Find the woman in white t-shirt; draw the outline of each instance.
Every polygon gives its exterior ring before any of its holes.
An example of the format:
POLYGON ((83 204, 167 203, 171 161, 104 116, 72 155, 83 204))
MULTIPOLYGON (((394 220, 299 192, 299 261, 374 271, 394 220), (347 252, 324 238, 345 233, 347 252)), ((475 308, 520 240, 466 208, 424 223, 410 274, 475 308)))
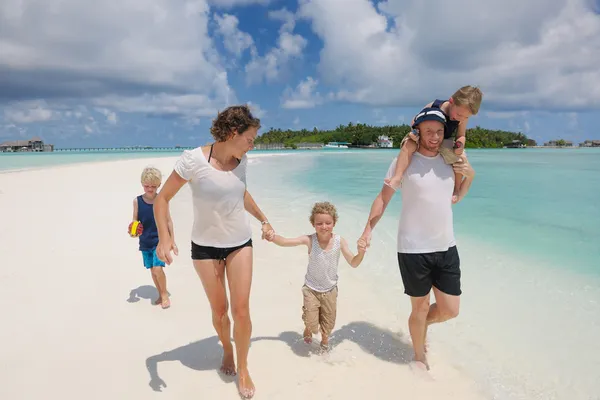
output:
POLYGON ((156 251, 159 258, 168 264, 172 262, 171 250, 177 255, 178 251, 167 227, 169 202, 185 183, 189 183, 192 192, 194 212, 194 220, 191 238, 193 264, 201 280, 212 309, 212 321, 224 349, 221 371, 228 375, 236 375, 236 367, 230 333, 230 321, 228 315, 228 301, 225 289, 225 270, 227 272, 234 325, 234 340, 236 344, 238 385, 240 393, 245 398, 253 397, 255 389, 247 368, 247 361, 252 327, 249 311, 249 299, 252 277, 253 259, 251 229, 247 212, 254 216, 262 225, 262 237, 273 232, 271 225, 246 189, 247 152, 252 149, 260 124, 259 119, 253 117, 247 106, 232 106, 219 113, 210 130, 216 143, 184 152, 176 163, 174 169, 154 203, 155 216, 158 229, 159 241, 156 251))

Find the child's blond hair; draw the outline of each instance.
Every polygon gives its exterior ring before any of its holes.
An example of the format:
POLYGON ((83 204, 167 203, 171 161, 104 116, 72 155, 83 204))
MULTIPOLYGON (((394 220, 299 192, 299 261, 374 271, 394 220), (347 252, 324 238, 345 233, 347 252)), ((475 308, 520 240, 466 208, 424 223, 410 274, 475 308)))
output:
POLYGON ((309 219, 311 224, 314 225, 315 217, 318 214, 326 214, 330 215, 333 219, 334 224, 338 221, 338 216, 337 211, 334 205, 329 202, 318 202, 314 204, 312 209, 311 214, 309 219))
POLYGON ((468 85, 469 86, 464 86, 459 89, 451 96, 455 105, 460 106, 464 106, 468 108, 472 114, 472 115, 476 115, 479 111, 482 100, 483 95, 481 90, 477 87, 468 85))
POLYGON ((144 184, 153 184, 157 186, 160 186, 162 182, 162 176, 161 172, 157 168, 151 167, 147 167, 142 171, 141 178, 141 183, 144 184))

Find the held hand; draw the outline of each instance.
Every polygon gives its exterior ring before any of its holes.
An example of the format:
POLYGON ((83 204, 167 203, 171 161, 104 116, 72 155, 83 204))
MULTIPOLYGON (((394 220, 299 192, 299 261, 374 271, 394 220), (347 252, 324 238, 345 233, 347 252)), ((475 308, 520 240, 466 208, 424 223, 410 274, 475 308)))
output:
POLYGON ((361 237, 357 242, 357 249, 359 253, 365 253, 368 246, 366 240, 361 237))
POLYGON ((357 242, 357 247, 358 245, 359 250, 366 251, 367 248, 370 247, 371 234, 369 233, 363 233, 363 234, 359 239, 357 242))
POLYGON ((274 241, 275 233, 273 230, 269 232, 267 232, 265 239, 270 242, 274 241))
POLYGON ((461 159, 452 165, 455 173, 461 174, 462 175, 467 178, 473 178, 475 174, 475 172, 471 165, 468 161, 464 153, 461 157, 461 159))
POLYGON ((274 235, 274 231, 270 223, 265 223, 267 224, 263 224, 261 229, 262 233, 261 237, 262 239, 270 241, 274 235), (270 237, 271 239, 268 238, 270 237))
POLYGON ((165 241, 159 241, 156 250, 156 254, 159 259, 169 265, 173 262, 173 258, 171 254, 171 250, 175 255, 178 255, 178 249, 176 245, 172 239, 169 239, 165 241))

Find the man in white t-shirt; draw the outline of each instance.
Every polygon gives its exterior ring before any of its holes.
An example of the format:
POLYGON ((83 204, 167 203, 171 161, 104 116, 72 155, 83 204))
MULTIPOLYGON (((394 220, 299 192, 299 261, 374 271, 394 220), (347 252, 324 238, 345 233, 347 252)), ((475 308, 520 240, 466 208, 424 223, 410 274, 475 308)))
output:
MULTIPOLYGON (((415 117, 413 128, 418 129, 419 135, 419 146, 403 176, 401 185, 402 207, 398 230, 397 249, 399 266, 406 294, 411 298, 412 310, 409 320, 409 328, 415 354, 416 365, 420 368, 429 369, 426 357, 425 340, 428 324, 445 321, 458 315, 461 291, 460 280, 460 260, 456 246, 453 227, 452 199, 454 188, 455 171, 464 177, 458 194, 459 201, 466 195, 474 176, 474 171, 465 157, 453 165, 446 164, 439 151, 443 141, 446 118, 439 109, 425 108, 415 117), (436 303, 430 305, 430 292, 433 288, 436 303)), ((361 238, 369 245, 372 232, 394 194, 394 189, 384 184, 381 191, 373 202, 367 224, 361 238)), ((393 176, 397 159, 395 158, 389 167, 386 178, 393 176)))

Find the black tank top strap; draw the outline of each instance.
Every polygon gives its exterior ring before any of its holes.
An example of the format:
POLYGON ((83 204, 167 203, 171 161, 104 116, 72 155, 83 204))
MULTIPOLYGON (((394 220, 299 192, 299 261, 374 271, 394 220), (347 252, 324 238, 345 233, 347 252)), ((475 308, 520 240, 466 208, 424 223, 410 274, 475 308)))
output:
POLYGON ((444 100, 436 99, 432 104, 431 108, 436 108, 440 109, 442 104, 444 103, 444 100))
MULTIPOLYGON (((210 150, 208 158, 208 162, 209 164, 212 156, 212 155, 214 143, 212 144, 211 145, 210 150)), ((241 159, 236 158, 236 159, 238 162, 239 165, 241 163, 241 159)))

